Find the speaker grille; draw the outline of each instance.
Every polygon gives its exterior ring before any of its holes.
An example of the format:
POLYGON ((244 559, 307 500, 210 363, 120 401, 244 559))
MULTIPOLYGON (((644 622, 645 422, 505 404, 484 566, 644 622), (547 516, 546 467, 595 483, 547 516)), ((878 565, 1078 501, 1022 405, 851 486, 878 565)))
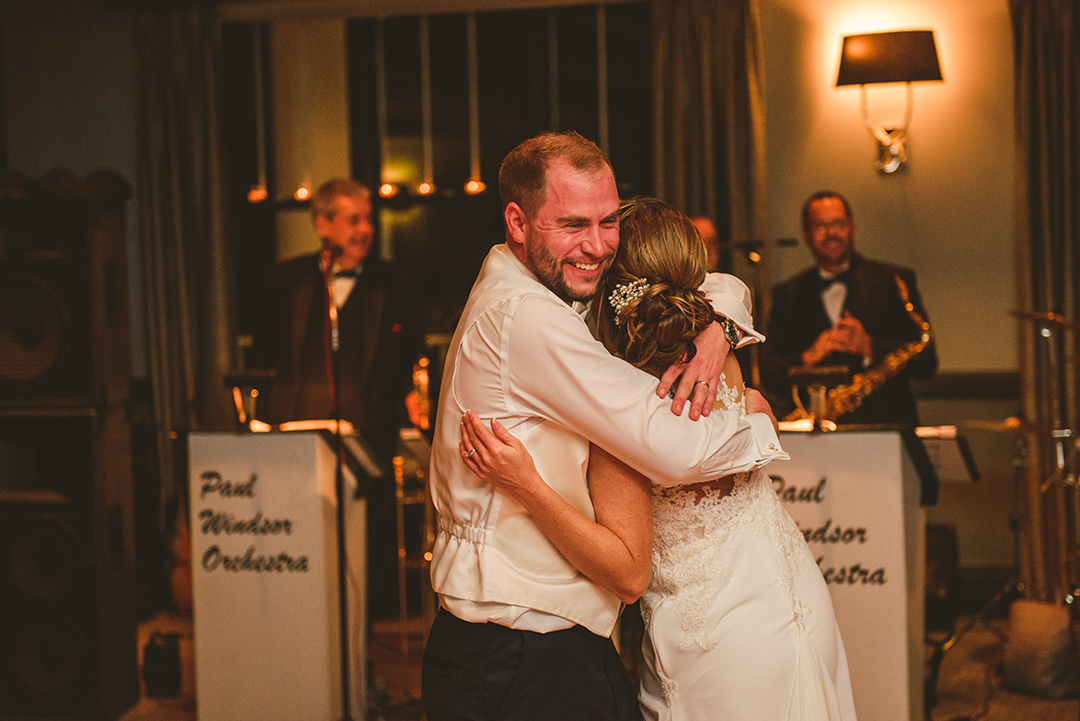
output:
POLYGON ((12 660, 15 676, 25 689, 44 699, 49 699, 58 705, 63 705, 60 698, 71 693, 73 688, 80 685, 81 677, 88 674, 87 641, 74 625, 60 617, 36 619, 20 628, 14 640, 12 660))
POLYGON ((84 534, 71 523, 79 514, 74 503, 52 500, 60 495, 46 491, 17 494, 33 500, 0 503, 0 678, 0 688, 5 689, 7 698, 0 698, 0 719, 8 713, 48 714, 64 717, 91 712, 95 704, 91 691, 99 680, 91 651, 96 640, 94 588, 88 584, 90 551, 84 534))
POLYGON ((79 579, 84 562, 84 552, 76 531, 67 523, 56 517, 43 516, 28 519, 11 542, 8 557, 11 578, 15 588, 35 599, 48 602, 71 592, 79 579))
POLYGON ((23 274, 12 273, 0 278, 0 378, 12 384, 28 385, 44 378, 61 366, 69 348, 70 317, 63 301, 57 293, 39 278, 23 274))

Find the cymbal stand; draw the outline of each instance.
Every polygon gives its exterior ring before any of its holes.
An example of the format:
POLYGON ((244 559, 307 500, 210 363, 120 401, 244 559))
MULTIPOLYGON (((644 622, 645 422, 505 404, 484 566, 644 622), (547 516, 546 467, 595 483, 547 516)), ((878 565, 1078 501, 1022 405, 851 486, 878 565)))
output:
POLYGON ((1040 490, 1044 493, 1053 485, 1057 484, 1071 489, 1078 485, 1077 474, 1077 457, 1080 441, 1072 429, 1058 429, 1051 432, 1051 436, 1055 439, 1056 469, 1041 486, 1040 490), (1073 439, 1071 447, 1066 454, 1065 447, 1065 439, 1073 439))
POLYGON ((1022 547, 1022 535, 1025 527, 1026 519, 1024 511, 1024 484, 1028 462, 1029 448, 1022 429, 1018 429, 1016 436, 1016 446, 1013 457, 1012 464, 1014 469, 1013 494, 1013 509, 1009 516, 1009 526, 1014 538, 1014 576, 1007 582, 1005 589, 1012 587, 1018 592, 1023 593, 1027 591, 1028 587, 1030 568, 1025 569, 1024 557, 1022 547))
POLYGON ((1078 453, 1080 442, 1072 429, 1063 428, 1052 430, 1051 436, 1054 440, 1055 469, 1040 487, 1040 493, 1044 494, 1054 485, 1064 488, 1066 508, 1065 528, 1060 530, 1065 548, 1062 571, 1064 583, 1069 587, 1065 597, 1066 603, 1073 604, 1080 602, 1080 570, 1078 564, 1080 553, 1080 490, 1078 486, 1078 453))
POLYGON ((1051 487, 1057 485, 1063 488, 1063 508, 1058 514, 1057 530, 1059 550, 1058 559, 1060 576, 1057 585, 1059 591, 1063 585, 1067 588, 1064 600, 1068 603, 1074 603, 1080 595, 1080 569, 1078 565, 1080 549, 1080 491, 1077 487, 1077 443, 1075 430, 1065 427, 1060 389, 1061 371, 1058 347, 1060 340, 1054 333, 1053 328, 1073 329, 1074 325, 1059 315, 1050 313, 1035 319, 1039 326, 1039 335, 1047 341, 1046 363, 1048 381, 1045 388, 1049 397, 1049 408, 1053 426, 1050 435, 1052 439, 1055 463, 1053 472, 1044 480, 1039 489, 1039 496, 1045 495, 1051 487), (1071 448, 1066 448, 1068 440, 1072 439, 1071 448))

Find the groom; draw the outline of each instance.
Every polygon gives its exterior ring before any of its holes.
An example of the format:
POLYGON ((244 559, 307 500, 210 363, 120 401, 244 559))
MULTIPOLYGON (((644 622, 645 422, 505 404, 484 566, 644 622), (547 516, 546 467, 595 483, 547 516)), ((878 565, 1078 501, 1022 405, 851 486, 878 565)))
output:
MULTIPOLYGON (((591 441, 650 477, 691 484, 752 468, 784 455, 767 404, 751 391, 747 396, 749 415, 710 409, 728 343, 719 323, 701 335, 701 350, 693 360, 666 373, 657 387, 653 377, 610 355, 593 337, 572 304, 590 302, 617 249, 619 200, 610 163, 598 147, 573 132, 543 134, 522 143, 505 158, 499 176, 507 243, 491 249, 464 309, 446 358, 431 469, 431 490, 440 519, 430 576, 441 603, 425 649, 422 696, 428 721, 452 719, 641 719, 635 696, 610 637, 621 607, 619 600, 578 573, 540 532, 520 506, 471 474, 458 453, 461 414, 471 409, 484 419, 496 418, 527 447, 540 474, 587 516, 593 515, 586 478, 591 441), (681 383, 670 406, 665 398, 678 375, 681 383), (692 397, 689 418, 681 417, 685 402, 692 397)), ((746 287, 719 279, 709 297, 728 318, 749 318, 745 307, 731 291, 744 292, 746 287)))

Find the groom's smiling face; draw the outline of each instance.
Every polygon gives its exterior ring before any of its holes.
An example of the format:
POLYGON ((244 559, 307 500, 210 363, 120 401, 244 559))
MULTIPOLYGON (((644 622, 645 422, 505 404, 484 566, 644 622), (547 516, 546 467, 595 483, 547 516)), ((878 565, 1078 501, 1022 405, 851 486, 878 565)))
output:
POLYGON ((613 174, 608 165, 595 172, 580 172, 565 161, 556 160, 546 169, 546 199, 532 218, 520 217, 514 239, 524 244, 526 264, 542 283, 564 301, 587 301, 594 296, 600 280, 612 262, 619 243, 618 228, 619 198, 613 174))

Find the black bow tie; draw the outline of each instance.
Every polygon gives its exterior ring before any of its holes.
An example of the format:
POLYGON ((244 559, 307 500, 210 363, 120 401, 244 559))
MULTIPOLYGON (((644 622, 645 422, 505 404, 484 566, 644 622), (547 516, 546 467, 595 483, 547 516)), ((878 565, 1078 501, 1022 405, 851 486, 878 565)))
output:
POLYGON ((359 265, 349 269, 343 269, 337 270, 334 274, 334 278, 351 278, 355 279, 359 276, 361 269, 359 265))
POLYGON ((828 278, 819 278, 819 288, 822 292, 837 282, 845 284, 850 290, 853 280, 853 273, 850 267, 834 277, 828 278))

